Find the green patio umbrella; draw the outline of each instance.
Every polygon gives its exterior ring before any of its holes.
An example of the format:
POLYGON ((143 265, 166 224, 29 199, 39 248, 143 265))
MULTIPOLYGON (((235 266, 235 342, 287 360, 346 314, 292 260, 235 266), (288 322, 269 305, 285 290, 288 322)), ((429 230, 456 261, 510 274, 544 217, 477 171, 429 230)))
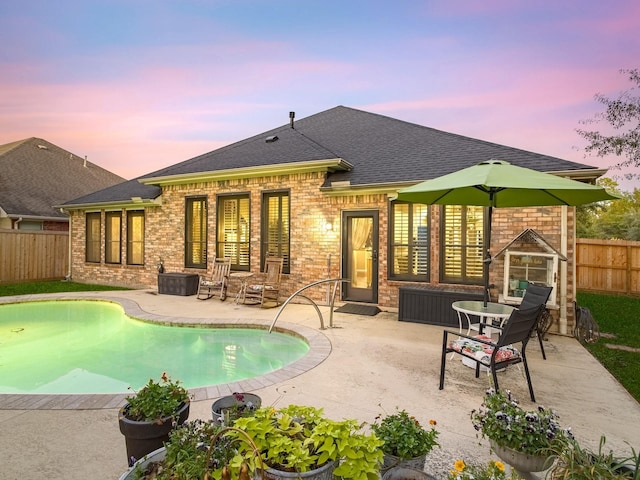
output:
POLYGON ((492 159, 464 169, 399 190, 396 199, 415 203, 449 205, 484 206, 488 207, 488 233, 485 242, 486 256, 484 262, 483 274, 485 290, 484 294, 485 304, 488 300, 490 251, 492 209, 496 207, 556 206, 561 205, 576 206, 606 200, 612 200, 618 198, 606 192, 605 188, 509 164, 508 162, 492 159))

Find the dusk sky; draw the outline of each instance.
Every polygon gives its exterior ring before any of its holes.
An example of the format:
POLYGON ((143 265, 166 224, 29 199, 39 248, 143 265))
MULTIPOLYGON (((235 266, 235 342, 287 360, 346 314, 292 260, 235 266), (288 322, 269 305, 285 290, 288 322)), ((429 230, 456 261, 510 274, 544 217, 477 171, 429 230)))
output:
MULTIPOLYGON (((21 0, 0 3, 0 145, 31 137, 43 138, 128 179, 165 167, 288 123, 290 110, 299 119, 341 105, 385 115, 434 128, 600 167, 610 166, 614 159, 585 158, 584 141, 574 130, 602 108, 593 98, 597 92, 613 98, 632 86, 620 69, 640 68, 640 3, 636 0, 444 0, 440 1, 288 0, 21 0)), ((626 189, 640 186, 620 183, 626 189)))

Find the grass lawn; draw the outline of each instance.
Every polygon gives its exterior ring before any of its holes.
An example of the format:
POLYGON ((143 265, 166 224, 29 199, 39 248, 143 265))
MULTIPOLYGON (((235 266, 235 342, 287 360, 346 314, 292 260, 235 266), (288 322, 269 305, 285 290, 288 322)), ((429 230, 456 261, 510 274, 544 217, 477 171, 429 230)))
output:
POLYGON ((618 381, 625 387, 636 400, 640 402, 640 298, 624 296, 607 295, 579 292, 577 297, 578 305, 589 308, 600 329, 601 336, 598 342, 584 345, 618 381), (614 345, 624 347, 621 349, 608 347, 607 345, 614 345))
POLYGON ((32 294, 70 292, 91 291, 101 291, 126 290, 126 288, 89 284, 84 284, 80 283, 55 280, 56 281, 34 282, 29 282, 13 284, 0 284, 0 296, 27 295, 32 294))

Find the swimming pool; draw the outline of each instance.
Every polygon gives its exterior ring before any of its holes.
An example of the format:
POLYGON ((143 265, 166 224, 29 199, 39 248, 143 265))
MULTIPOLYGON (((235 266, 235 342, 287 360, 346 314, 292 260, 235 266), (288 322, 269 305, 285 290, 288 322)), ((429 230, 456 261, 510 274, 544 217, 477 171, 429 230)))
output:
POLYGON ((158 378, 164 370, 174 379, 178 379, 189 389, 206 386, 232 383, 266 374, 285 367, 303 358, 309 351, 309 343, 300 337, 277 332, 269 333, 261 328, 222 328, 170 326, 139 321, 128 317, 118 303, 90 300, 56 300, 0 305, 0 393, 7 394, 23 393, 48 394, 126 393, 129 386, 137 390, 151 378, 158 378))

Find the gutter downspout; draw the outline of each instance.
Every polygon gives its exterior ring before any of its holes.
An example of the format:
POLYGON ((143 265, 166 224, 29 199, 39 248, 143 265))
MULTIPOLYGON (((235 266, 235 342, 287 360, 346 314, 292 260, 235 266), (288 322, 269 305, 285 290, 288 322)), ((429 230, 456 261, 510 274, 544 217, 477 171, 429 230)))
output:
MULTIPOLYGON (((69 217, 68 240, 68 272, 63 281, 71 281, 72 275, 72 220, 72 216, 70 211, 66 212, 69 217)), ((65 213, 65 209, 60 208, 61 213, 65 213)))
POLYGON ((14 222, 13 227, 15 230, 19 230, 19 222, 20 224, 23 220, 23 217, 20 217, 14 222))
MULTIPOLYGON (((567 266, 568 260, 567 261, 560 262, 560 300, 559 323, 559 333, 563 335, 567 335, 567 296, 568 280, 567 276, 568 268, 567 266)), ((568 235, 567 231, 568 227, 568 206, 564 205, 561 208, 561 253, 568 259, 568 235)), ((573 250, 574 254, 572 261, 574 289, 575 291, 575 233, 574 235, 574 246, 573 250)), ((574 225, 574 232, 575 230, 575 223, 574 225)))

